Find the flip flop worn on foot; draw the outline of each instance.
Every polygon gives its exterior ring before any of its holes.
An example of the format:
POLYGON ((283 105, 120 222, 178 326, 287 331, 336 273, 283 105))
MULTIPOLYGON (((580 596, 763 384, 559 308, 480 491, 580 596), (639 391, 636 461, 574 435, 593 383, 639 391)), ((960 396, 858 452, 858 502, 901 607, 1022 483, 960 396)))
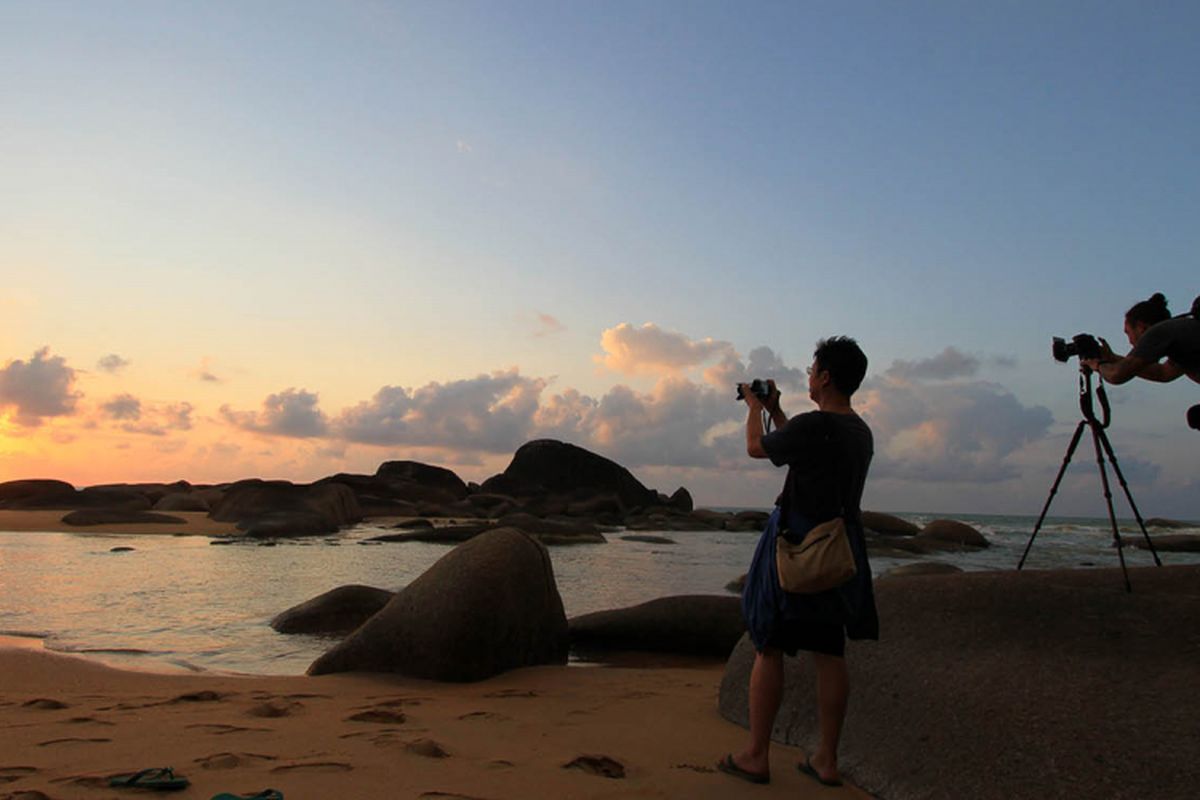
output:
POLYGON ((158 791, 175 791, 187 788, 191 784, 187 778, 175 776, 171 767, 145 769, 135 773, 114 776, 109 779, 109 786, 119 788, 134 788, 158 791))
POLYGON ((797 767, 801 773, 815 780, 821 784, 828 787, 839 787, 843 785, 842 781, 837 779, 829 780, 822 778, 815 768, 811 764, 811 757, 804 762, 798 764, 797 767))
POLYGON ((770 783, 770 777, 769 773, 761 774, 748 771, 743 769, 737 765, 732 754, 728 754, 725 758, 718 762, 717 767, 721 772, 755 784, 764 785, 770 783))
POLYGON ((229 793, 221 793, 213 796, 210 800, 284 800, 284 794, 277 790, 268 788, 252 795, 240 795, 229 793))

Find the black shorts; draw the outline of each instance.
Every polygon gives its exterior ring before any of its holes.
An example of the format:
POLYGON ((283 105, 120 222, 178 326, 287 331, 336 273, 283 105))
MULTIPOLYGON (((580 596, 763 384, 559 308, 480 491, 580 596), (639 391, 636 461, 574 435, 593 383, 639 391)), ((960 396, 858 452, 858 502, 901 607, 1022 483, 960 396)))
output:
POLYGON ((844 657, 845 649, 845 636, 844 627, 838 623, 830 623, 802 621, 782 621, 777 624, 768 640, 767 647, 778 649, 790 656, 795 656, 801 650, 840 657, 844 657))

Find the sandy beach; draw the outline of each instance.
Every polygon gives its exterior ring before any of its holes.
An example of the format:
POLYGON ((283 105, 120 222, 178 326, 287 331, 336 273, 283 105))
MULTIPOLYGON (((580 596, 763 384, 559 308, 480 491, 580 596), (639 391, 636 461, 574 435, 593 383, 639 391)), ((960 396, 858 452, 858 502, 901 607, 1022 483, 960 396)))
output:
MULTIPOLYGON (((348 798, 713 798, 762 797, 763 790, 714 771, 717 758, 740 745, 746 732, 717 715, 717 693, 724 665, 716 663, 647 668, 540 667, 518 670, 475 684, 443 684, 384 675, 267 678, 232 676, 155 674, 118 670, 6 640, 0 651, 0 798, 111 798, 146 795, 140 791, 108 788, 109 775, 164 765, 191 779, 191 787, 172 796, 204 799, 223 791, 250 793, 272 786, 291 798, 343 797, 348 798)), ((863 792, 820 788, 794 770, 802 751, 780 746, 773 751, 773 793, 795 797, 867 797, 863 792)))

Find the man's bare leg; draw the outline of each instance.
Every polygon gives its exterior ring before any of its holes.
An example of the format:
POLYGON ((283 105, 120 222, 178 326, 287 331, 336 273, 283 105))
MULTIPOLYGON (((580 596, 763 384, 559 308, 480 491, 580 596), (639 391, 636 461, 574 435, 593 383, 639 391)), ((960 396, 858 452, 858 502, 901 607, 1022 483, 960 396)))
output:
POLYGON ((750 677, 749 696, 749 724, 751 737, 749 745, 734 757, 735 764, 744 770, 758 774, 766 774, 769 770, 769 750, 772 731, 783 693, 783 653, 771 647, 757 653, 750 677))
POLYGON ((848 702, 849 692, 848 670, 844 657, 813 653, 817 679, 817 687, 819 740, 818 749, 810 756, 810 764, 824 780, 831 781, 840 779, 837 757, 837 751, 848 702))

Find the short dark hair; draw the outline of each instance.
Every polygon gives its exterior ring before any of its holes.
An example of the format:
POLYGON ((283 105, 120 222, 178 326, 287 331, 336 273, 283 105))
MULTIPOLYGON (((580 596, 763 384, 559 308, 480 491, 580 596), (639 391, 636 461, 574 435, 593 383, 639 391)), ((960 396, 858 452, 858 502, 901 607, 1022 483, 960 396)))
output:
POLYGON ((818 367, 829 372, 833 383, 837 390, 849 398, 860 386, 866 374, 868 361, 855 339, 843 335, 819 340, 813 355, 818 367))
POLYGON ((1130 323, 1142 323, 1148 325, 1153 325, 1170 318, 1167 301, 1163 293, 1156 293, 1148 299, 1137 303, 1128 310, 1125 316, 1126 321, 1130 323))

